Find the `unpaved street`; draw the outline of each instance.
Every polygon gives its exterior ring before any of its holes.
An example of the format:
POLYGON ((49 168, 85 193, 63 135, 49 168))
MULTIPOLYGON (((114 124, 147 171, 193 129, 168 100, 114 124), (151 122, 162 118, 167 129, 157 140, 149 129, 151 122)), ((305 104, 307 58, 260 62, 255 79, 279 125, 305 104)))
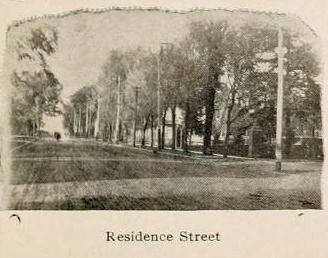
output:
POLYGON ((146 150, 115 146, 93 141, 71 140, 64 142, 49 142, 41 140, 16 149, 13 154, 9 209, 154 209, 177 210, 216 209, 320 209, 320 188, 321 162, 310 162, 292 161, 284 163, 282 174, 273 171, 274 162, 269 160, 249 160, 223 159, 218 157, 214 159, 205 159, 151 152, 146 150))

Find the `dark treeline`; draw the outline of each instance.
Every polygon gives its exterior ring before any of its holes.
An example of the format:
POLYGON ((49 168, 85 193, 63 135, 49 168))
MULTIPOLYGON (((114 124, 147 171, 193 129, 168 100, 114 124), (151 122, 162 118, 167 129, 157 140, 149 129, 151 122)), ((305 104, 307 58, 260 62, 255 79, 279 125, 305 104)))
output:
MULTIPOLYGON (((166 141, 165 136, 168 115, 170 115, 172 128, 171 147, 175 149, 177 138, 177 110, 182 112, 181 145, 186 152, 190 146, 190 138, 193 133, 202 137, 204 154, 211 154, 213 145, 221 139, 225 155, 228 155, 232 136, 236 144, 254 124, 261 128, 268 142, 275 138, 277 83, 277 58, 274 51, 278 43, 278 30, 276 26, 265 24, 255 24, 232 25, 227 21, 205 21, 191 23, 183 40, 172 43, 158 43, 157 49, 139 48, 127 50, 112 50, 103 65, 100 77, 95 85, 83 87, 71 97, 71 101, 65 105, 64 116, 64 123, 72 135, 87 137, 100 137, 109 142, 118 143, 132 138, 135 144, 135 130, 142 131, 140 144, 145 145, 146 130, 151 130, 151 146, 155 146, 155 138, 159 124, 161 129, 160 146, 164 146, 166 141)), ((12 80, 16 93, 13 99, 13 111, 12 122, 17 133, 34 134, 42 122, 42 114, 55 114, 61 86, 46 63, 46 57, 54 53, 57 42, 57 35, 55 30, 48 27, 46 33, 41 29, 32 31, 31 35, 17 43, 18 60, 38 63, 39 70, 32 72, 13 72, 12 80)), ((318 59, 311 45, 305 42, 301 34, 287 28, 283 28, 283 44, 287 51, 285 61, 284 140, 285 152, 288 154, 298 131, 306 129, 315 131, 321 128, 320 89, 317 79, 320 72, 318 59)))
MULTIPOLYGON (((101 102, 99 109, 99 117, 102 137, 111 142, 126 141, 129 136, 133 137, 133 131, 136 126, 144 132, 141 144, 145 144, 145 130, 152 129, 151 146, 153 146, 157 126, 160 122, 162 134, 161 144, 165 143, 165 134, 166 116, 170 111, 172 120, 172 148, 176 147, 176 112, 177 108, 183 111, 183 138, 182 147, 188 151, 188 138, 192 132, 203 137, 203 152, 209 155, 212 151, 212 145, 225 129, 225 156, 229 151, 229 137, 233 136, 236 142, 250 128, 256 123, 264 132, 266 139, 270 140, 275 137, 275 124, 277 81, 275 70, 277 66, 277 60, 274 50, 277 46, 277 27, 254 25, 230 26, 228 22, 195 22, 190 24, 188 34, 182 42, 159 44, 157 52, 140 48, 127 51, 116 50, 111 52, 102 68, 102 73, 95 88, 101 97, 96 100, 101 102), (158 121, 158 87, 160 87, 160 116, 158 121)), ((283 29, 284 45, 287 49, 285 65, 286 72, 285 79, 285 149, 288 154, 297 128, 310 127, 314 130, 320 128, 320 87, 316 81, 319 71, 318 60, 310 45, 304 42, 298 33, 283 29)), ((77 95, 86 90, 82 88, 80 92, 72 97, 72 106, 84 105, 76 99, 77 95)))

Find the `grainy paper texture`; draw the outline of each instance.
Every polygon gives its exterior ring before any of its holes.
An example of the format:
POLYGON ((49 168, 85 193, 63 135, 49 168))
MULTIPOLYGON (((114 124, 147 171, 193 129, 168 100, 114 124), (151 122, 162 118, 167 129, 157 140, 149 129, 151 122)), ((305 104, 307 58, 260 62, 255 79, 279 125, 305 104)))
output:
POLYGON ((324 153, 326 113, 326 67, 327 53, 324 47, 327 41, 325 3, 319 0, 312 3, 291 0, 282 2, 241 1, 178 2, 167 3, 144 1, 139 3, 107 1, 56 3, 36 1, 1 1, 1 148, 1 207, 6 210, 0 213, 0 257, 155 257, 179 257, 183 255, 212 257, 327 257, 324 241, 328 233, 325 206, 326 194, 324 153), (173 234, 173 242, 106 242, 106 232, 126 233, 139 232, 146 234, 173 234), (178 241, 180 232, 220 234, 220 241, 178 241), (279 118, 279 102, 283 100, 283 117, 279 118), (279 98, 279 86, 284 85, 284 98, 279 98), (281 152, 284 158, 279 172, 281 152), (62 213, 49 210, 67 210, 62 213), (200 8, 190 13, 190 8, 200 8))

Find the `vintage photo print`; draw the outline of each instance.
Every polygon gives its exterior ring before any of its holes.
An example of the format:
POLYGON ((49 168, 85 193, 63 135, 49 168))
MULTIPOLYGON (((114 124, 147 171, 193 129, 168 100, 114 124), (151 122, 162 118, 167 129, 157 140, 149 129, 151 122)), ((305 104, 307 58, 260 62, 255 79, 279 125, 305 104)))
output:
POLYGON ((247 10, 229 10, 221 9, 176 11, 157 8, 137 8, 80 9, 58 14, 33 17, 12 22, 7 28, 3 67, 3 87, 8 90, 8 136, 2 140, 8 148, 6 163, 8 170, 4 196, 5 209, 14 210, 255 210, 321 209, 321 173, 324 156, 322 134, 321 91, 322 60, 320 36, 298 16, 284 13, 247 10))
POLYGON ((327 64, 328 56, 327 5, 324 0, 265 0, 207 0, 179 1, 151 0, 135 1, 100 0, 86 1, 0 0, 0 257, 54 257, 118 257, 122 258, 139 257, 220 257, 238 257, 327 258, 327 168, 325 148, 327 144, 327 64))

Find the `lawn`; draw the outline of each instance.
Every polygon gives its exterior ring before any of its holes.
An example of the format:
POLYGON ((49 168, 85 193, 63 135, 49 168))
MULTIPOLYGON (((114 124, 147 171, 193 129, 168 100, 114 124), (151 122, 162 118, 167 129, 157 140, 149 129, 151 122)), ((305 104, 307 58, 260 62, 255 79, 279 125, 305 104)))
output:
POLYGON ((83 210, 87 209, 142 210, 189 210, 212 209, 319 209, 321 204, 320 180, 322 162, 284 162, 283 173, 277 173, 273 170, 275 162, 266 160, 202 159, 164 153, 154 153, 148 150, 134 149, 127 147, 116 147, 98 143, 86 142, 51 143, 37 142, 19 149, 15 151, 12 166, 11 185, 19 188, 11 203, 11 209, 72 209, 83 210), (44 196, 43 200, 36 201, 30 196, 44 196), (30 194, 29 201, 24 200, 24 195, 30 194), (55 197, 49 199, 52 193, 55 197), (79 196, 76 192, 83 192, 79 196), (40 187, 35 188, 39 183, 40 187))
MULTIPOLYGON (((12 165, 12 171, 11 184, 45 183, 66 182, 71 181, 108 180, 134 178, 157 178, 192 177, 224 177, 239 178, 262 177, 272 177, 285 176, 273 172, 273 162, 238 161, 226 159, 208 160, 192 159, 187 157, 153 153, 149 151, 87 143, 83 144, 61 144, 57 143, 47 144, 40 143, 27 146, 18 150, 14 157, 12 165), (44 158, 39 160, 36 157, 44 158)), ((309 168, 299 165, 299 167, 289 169, 285 173, 303 173, 312 172, 309 168)), ((320 163, 314 165, 316 171, 320 171, 320 163)))

